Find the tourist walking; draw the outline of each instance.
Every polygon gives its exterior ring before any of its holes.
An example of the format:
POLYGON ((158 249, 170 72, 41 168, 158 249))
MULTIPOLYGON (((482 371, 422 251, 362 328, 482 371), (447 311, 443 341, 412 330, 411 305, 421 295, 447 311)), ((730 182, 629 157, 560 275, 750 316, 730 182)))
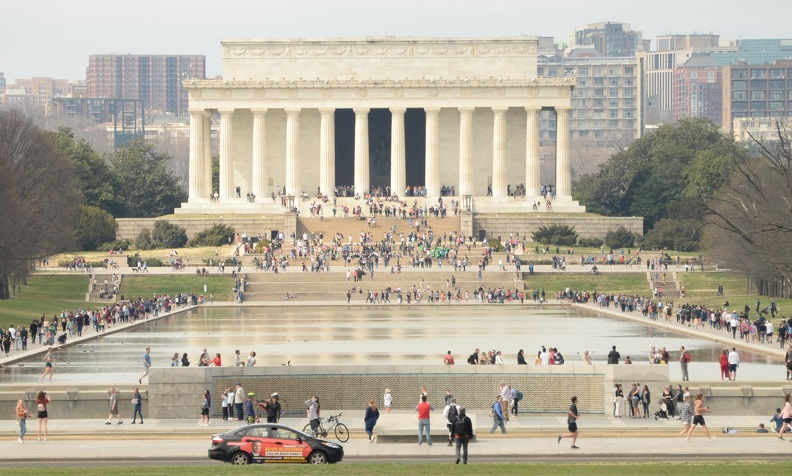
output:
POLYGON ((720 361, 721 379, 724 380, 724 377, 729 380, 731 380, 731 375, 729 371, 729 363, 728 358, 729 352, 725 349, 721 352, 720 361))
POLYGON ((317 430, 320 425, 320 406, 318 397, 316 395, 312 395, 305 403, 308 407, 307 412, 308 421, 311 426, 311 431, 313 436, 317 436, 317 430))
POLYGON ((470 438, 472 438, 473 434, 472 421, 466 414, 466 410, 464 407, 460 407, 458 416, 453 423, 453 432, 456 445, 456 464, 459 464, 461 458, 464 464, 467 464, 468 458, 468 446, 470 438), (462 453, 460 456, 460 449, 462 453))
POLYGON ((430 413, 436 409, 427 401, 427 396, 423 393, 420 403, 416 406, 415 410, 418 414, 418 445, 422 445, 424 432, 425 432, 428 445, 431 446, 430 419, 430 413))
POLYGON ((18 442, 22 445, 24 442, 24 437, 27 431, 26 424, 26 420, 30 415, 27 409, 24 404, 24 400, 18 400, 15 411, 18 427, 19 425, 19 435, 18 442))
POLYGON ((687 432, 686 440, 690 441, 690 436, 697 425, 700 425, 703 429, 706 436, 711 442, 715 439, 710 434, 706 425, 703 415, 711 411, 709 406, 703 406, 703 394, 699 393, 695 398, 695 403, 693 413, 694 414, 692 424, 687 432))
POLYGON ((198 426, 210 426, 210 420, 209 411, 211 407, 211 397, 208 389, 203 392, 201 396, 202 400, 200 407, 201 413, 201 418, 198 426))
POLYGON ((733 347, 731 352, 729 353, 728 358, 730 377, 730 381, 736 381, 737 369, 739 365, 740 361, 739 355, 734 347, 733 347))
POLYGON ((507 384, 505 382, 501 382, 499 386, 499 391, 501 396, 502 414, 505 416, 504 421, 508 423, 510 414, 509 409, 509 400, 511 397, 511 387, 507 384))
POLYGON ((149 372, 149 370, 151 367, 151 363, 150 348, 147 347, 144 354, 143 359, 144 368, 144 372, 139 379, 139 384, 142 384, 142 379, 148 376, 149 372))
POLYGON ((42 375, 39 379, 39 384, 43 383, 43 380, 45 376, 49 375, 49 382, 52 382, 52 378, 54 373, 54 368, 53 364, 56 360, 53 356, 53 350, 50 346, 47 351, 42 360, 45 362, 45 369, 42 375))
POLYGON ((777 439, 784 440, 783 436, 782 436, 788 427, 792 426, 792 405, 790 401, 792 394, 787 393, 785 396, 785 403, 781 411, 781 418, 783 423, 778 433, 777 439))
POLYGON ((564 438, 572 438, 572 442, 571 449, 580 449, 576 445, 576 441, 578 434, 577 420, 580 416, 576 405, 577 397, 573 396, 571 399, 571 405, 569 406, 567 420, 569 433, 564 435, 558 435, 557 442, 558 444, 564 438))
POLYGON ((608 355, 608 362, 606 363, 613 365, 618 365, 619 363, 620 353, 616 350, 616 346, 614 345, 608 355))
POLYGON ((131 400, 131 404, 133 405, 133 419, 132 424, 136 424, 136 419, 139 414, 140 418, 140 424, 144 424, 142 413, 142 400, 141 395, 138 388, 134 388, 133 396, 131 400))
POLYGON ((376 436, 373 434, 373 430, 376 424, 379 417, 379 410, 378 410, 374 400, 370 400, 364 416, 365 430, 368 436, 370 445, 376 440, 376 436))
POLYGON ((495 433, 496 428, 500 428, 502 435, 506 433, 505 423, 504 422, 505 418, 504 418, 502 402, 503 402, 503 397, 499 394, 496 398, 495 402, 493 402, 491 414, 493 418, 493 425, 489 432, 491 434, 495 433))
POLYGON ((38 440, 41 441, 41 433, 43 427, 44 435, 44 441, 47 441, 48 418, 48 414, 47 405, 51 400, 45 391, 39 391, 35 402, 37 406, 38 435, 38 440))
POLYGON ((104 424, 111 425, 114 417, 118 419, 117 425, 119 425, 123 423, 122 419, 120 415, 118 403, 118 394, 115 388, 111 388, 109 392, 109 401, 110 399, 109 408, 109 414, 108 421, 104 424))
POLYGON ((456 402, 456 398, 452 396, 448 401, 443 411, 443 415, 445 416, 449 433, 449 441, 448 446, 452 446, 454 437, 453 425, 458 415, 459 411, 459 407, 456 402))

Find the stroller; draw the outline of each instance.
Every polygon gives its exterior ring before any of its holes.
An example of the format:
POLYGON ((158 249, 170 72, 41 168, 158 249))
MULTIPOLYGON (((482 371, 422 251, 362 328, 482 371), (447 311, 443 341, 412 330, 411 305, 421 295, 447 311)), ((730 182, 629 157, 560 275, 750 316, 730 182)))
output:
POLYGON ((667 405, 665 402, 661 402, 659 408, 659 409, 654 415, 655 420, 660 420, 664 419, 668 420, 668 410, 667 405))

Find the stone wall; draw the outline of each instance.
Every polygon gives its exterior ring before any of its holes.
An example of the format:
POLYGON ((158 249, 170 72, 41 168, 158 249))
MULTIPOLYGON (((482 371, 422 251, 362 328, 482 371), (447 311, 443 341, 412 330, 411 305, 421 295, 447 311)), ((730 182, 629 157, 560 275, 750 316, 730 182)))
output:
MULTIPOLYGON (((259 233, 269 239, 271 230, 284 231, 285 224, 283 215, 269 215, 261 218, 226 216, 221 220, 219 217, 193 218, 171 217, 167 218, 168 222, 185 228, 188 238, 194 237, 197 233, 218 223, 225 224, 234 228, 239 233, 247 232, 248 236, 254 236, 259 233)), ((154 222, 162 218, 119 218, 115 220, 119 225, 116 235, 116 239, 135 239, 143 228, 153 229, 154 222)))
MULTIPOLYGON (((48 405, 48 413, 50 418, 61 419, 106 419, 109 413, 109 386, 100 388, 96 387, 82 388, 65 388, 50 390, 45 390, 52 401, 48 405)), ((28 410, 34 417, 28 421, 28 430, 30 431, 31 420, 35 421, 36 409, 35 398, 40 388, 15 389, 6 387, 0 394, 0 410, 3 415, 13 415, 18 399, 24 399, 28 410)), ((120 415, 123 420, 132 418, 134 408, 131 403, 134 387, 125 386, 116 388, 119 395, 119 409, 120 415)), ((141 389, 142 403, 142 411, 145 418, 149 417, 148 405, 149 401, 149 392, 141 389)))
POLYGON ((628 230, 641 236, 643 235, 643 217, 612 217, 581 215, 577 216, 573 215, 557 216, 551 213, 543 213, 541 214, 521 215, 473 214, 473 235, 478 240, 480 230, 485 230, 487 238, 500 236, 505 240, 511 232, 517 234, 521 237, 527 236, 529 241, 532 233, 542 226, 549 226, 555 224, 574 227, 581 238, 604 238, 606 233, 623 226, 628 230))

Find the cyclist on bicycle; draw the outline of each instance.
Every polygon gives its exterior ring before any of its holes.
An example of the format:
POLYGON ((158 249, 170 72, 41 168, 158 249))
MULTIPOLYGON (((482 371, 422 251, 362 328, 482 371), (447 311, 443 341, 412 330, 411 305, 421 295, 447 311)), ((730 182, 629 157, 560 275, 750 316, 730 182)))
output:
POLYGON ((320 424, 320 405, 318 397, 316 395, 312 395, 310 399, 305 402, 308 408, 308 419, 310 423, 311 427, 311 432, 315 437, 320 424))

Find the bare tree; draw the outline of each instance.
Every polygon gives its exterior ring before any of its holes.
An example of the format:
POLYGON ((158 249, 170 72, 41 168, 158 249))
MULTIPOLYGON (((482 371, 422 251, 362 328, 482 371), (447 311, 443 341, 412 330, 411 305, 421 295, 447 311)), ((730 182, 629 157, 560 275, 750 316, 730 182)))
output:
POLYGON ((0 112, 0 201, 3 205, 3 211, 0 215, 0 300, 10 297, 12 290, 25 281, 26 277, 36 260, 68 248, 73 242, 70 222, 80 198, 75 185, 71 164, 52 144, 48 136, 20 111, 0 112))
POLYGON ((762 293, 774 293, 773 286, 767 287, 768 283, 788 284, 792 275, 792 151, 790 147, 792 134, 788 126, 780 121, 776 124, 772 138, 751 137, 758 149, 758 155, 749 161, 732 163, 735 171, 730 181, 704 205, 707 227, 705 241, 717 259, 734 268, 746 271, 752 280, 759 285, 762 293))

